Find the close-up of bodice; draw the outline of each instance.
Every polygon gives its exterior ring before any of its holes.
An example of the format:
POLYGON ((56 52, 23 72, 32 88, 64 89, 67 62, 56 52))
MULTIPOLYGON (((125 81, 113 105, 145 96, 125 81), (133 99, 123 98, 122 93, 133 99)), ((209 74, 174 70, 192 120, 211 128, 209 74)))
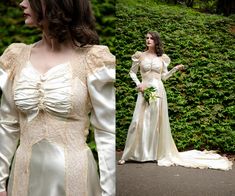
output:
POLYGON ((8 47, 0 58, 0 71, 1 81, 0 86, 3 93, 1 110, 0 145, 0 156, 7 160, 3 166, 4 170, 0 171, 0 191, 6 189, 6 185, 5 176, 10 176, 8 188, 11 196, 23 196, 27 194, 29 196, 52 195, 72 195, 101 195, 101 189, 105 192, 114 193, 115 162, 113 154, 115 149, 115 117, 115 97, 113 85, 115 74, 115 58, 109 51, 108 47, 99 45, 89 46, 76 49, 76 56, 70 59, 66 62, 55 65, 44 73, 40 73, 30 61, 31 48, 35 45, 13 44, 8 47), (86 142, 90 124, 93 125, 99 161, 100 175, 99 181, 95 162, 91 151, 86 142), (10 175, 9 166, 12 160, 14 154, 15 154, 12 177, 10 175), (56 163, 57 167, 50 168, 50 159, 56 163), (70 182, 65 187, 64 181, 70 182), (36 195, 35 191, 36 189, 40 191, 36 195), (11 146, 5 150, 6 145, 11 146), (5 134, 3 138, 1 134, 5 134), (42 168, 44 172, 40 172, 42 168))
POLYGON ((143 56, 140 65, 140 69, 142 74, 145 74, 149 72, 158 72, 156 73, 161 74, 163 66, 163 62, 161 61, 159 57, 154 57, 151 59, 145 56, 143 56))
POLYGON ((175 67, 169 71, 168 70, 167 68, 170 63, 170 58, 165 54, 161 55, 163 56, 158 56, 150 57, 144 54, 144 52, 137 51, 133 56, 132 54, 132 62, 133 60, 132 66, 130 71, 130 75, 132 79, 136 84, 137 86, 141 83, 138 78, 137 75, 138 70, 140 69, 141 76, 142 80, 142 82, 146 83, 150 83, 154 80, 158 80, 159 81, 168 79, 177 69, 175 67))
POLYGON ((157 57, 149 58, 145 56, 144 55, 141 59, 140 66, 140 71, 142 79, 142 81, 147 83, 152 81, 154 79, 160 80, 161 78, 161 73, 163 69, 163 63, 160 58, 161 57, 157 57))
POLYGON ((71 83, 72 77, 70 64, 68 63, 61 64, 54 67, 44 74, 40 74, 33 66, 29 61, 23 69, 15 85, 14 98, 17 108, 26 113, 29 121, 36 117, 40 110, 44 110, 54 115, 67 116, 71 110, 72 106, 71 98, 72 96, 72 85, 71 83))

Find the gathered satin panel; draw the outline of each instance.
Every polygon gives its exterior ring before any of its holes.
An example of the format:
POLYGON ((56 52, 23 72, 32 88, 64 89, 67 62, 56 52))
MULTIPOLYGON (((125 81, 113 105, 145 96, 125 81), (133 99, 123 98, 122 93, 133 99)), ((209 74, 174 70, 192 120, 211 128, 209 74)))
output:
POLYGON ((28 61, 26 66, 23 68, 15 89, 14 96, 15 103, 18 108, 26 113, 28 117, 28 122, 35 118, 40 110, 44 110, 51 114, 56 113, 56 115, 64 116, 68 115, 70 111, 72 106, 71 100, 71 82, 72 78, 71 69, 70 63, 60 64, 52 68, 44 74, 39 74, 32 64, 28 61), (27 86, 27 88, 24 87, 27 86))
POLYGON ((163 84, 161 80, 165 80, 171 76, 176 70, 175 68, 169 71, 167 70, 170 60, 168 56, 164 54, 162 57, 156 57, 152 59, 148 59, 141 52, 136 52, 132 57, 133 62, 130 75, 137 86, 141 82, 139 82, 136 74, 139 67, 142 78, 142 83, 147 87, 154 87, 159 98, 149 104, 144 99, 143 94, 139 92, 138 95, 132 121, 129 128, 125 147, 122 158, 122 160, 150 161, 157 160, 159 166, 166 166, 177 165, 196 168, 211 168, 215 169, 228 170, 232 168, 232 162, 225 157, 220 156, 212 151, 199 151, 195 150, 183 152, 178 152, 177 148, 173 139, 171 132, 168 113, 168 107, 166 93, 163 84))
MULTIPOLYGON (((115 137, 114 122, 115 116, 114 89, 113 85, 114 81, 114 71, 115 59, 106 46, 88 46, 90 47, 78 48, 76 58, 67 63, 60 64, 52 68, 44 74, 40 74, 26 58, 18 62, 22 62, 21 67, 12 80, 7 76, 5 71, 0 70, 1 82, 1 87, 3 91, 3 96, 1 108, 0 149, 0 191, 6 190, 6 181, 9 175, 9 167, 11 163, 13 155, 15 154, 8 186, 8 196, 35 196, 39 195, 52 196, 114 196, 115 184, 115 137), (95 128, 95 137, 98 151, 101 182, 99 179, 96 162, 89 147, 87 146, 86 141, 90 124, 89 113, 93 116, 91 121, 95 128), (106 101, 100 104, 99 98, 106 101)), ((32 46, 20 45, 19 47, 28 54, 32 46)), ((16 53, 4 55, 0 60, 9 58, 16 53)), ((4 67, 10 67, 7 62, 3 62, 4 67)), ((15 44, 6 53, 15 49, 15 44)), ((11 59, 20 59, 20 57, 15 57, 11 59)))

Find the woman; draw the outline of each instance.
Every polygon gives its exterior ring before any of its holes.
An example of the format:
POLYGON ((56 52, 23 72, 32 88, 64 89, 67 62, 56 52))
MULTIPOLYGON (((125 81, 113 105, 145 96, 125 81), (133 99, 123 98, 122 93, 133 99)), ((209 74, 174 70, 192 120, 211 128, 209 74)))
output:
POLYGON ((115 196, 115 132, 114 118, 115 102, 113 89, 115 57, 111 54, 106 46, 95 45, 98 41, 98 37, 94 29, 94 19, 89 2, 85 0, 40 0, 24 0, 19 4, 24 11, 26 25, 39 27, 42 31, 42 39, 38 42, 31 45, 19 44, 13 44, 8 47, 0 58, 0 68, 1 88, 3 92, 0 115, 0 196, 79 196, 115 196), (89 120, 93 124, 99 160, 100 180, 97 172, 96 163, 90 150, 86 143, 89 127, 89 120))
POLYGON ((167 100, 165 89, 161 80, 165 80, 178 70, 183 69, 183 65, 178 65, 168 72, 167 67, 170 62, 170 58, 165 54, 163 54, 163 50, 159 34, 154 32, 148 32, 146 38, 146 44, 147 48, 145 52, 136 52, 132 57, 133 63, 131 68, 130 75, 136 85, 139 92, 133 117, 131 124, 129 128, 125 148, 119 164, 124 164, 126 160, 133 160, 142 162, 147 161, 157 161, 159 166, 164 166, 179 165, 187 167, 202 168, 210 168, 226 170, 231 169, 232 163, 225 158, 211 152, 205 151, 203 152, 194 150, 185 152, 181 152, 179 153, 172 137, 169 122, 167 100), (146 101, 143 95, 152 87, 153 91, 156 91, 149 97, 151 98, 146 101), (139 67, 142 79, 141 83, 136 75, 139 67))

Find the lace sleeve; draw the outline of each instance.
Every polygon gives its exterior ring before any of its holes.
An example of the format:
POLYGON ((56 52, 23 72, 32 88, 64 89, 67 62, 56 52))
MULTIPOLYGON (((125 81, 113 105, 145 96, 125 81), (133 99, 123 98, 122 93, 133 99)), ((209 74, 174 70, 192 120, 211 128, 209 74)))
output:
POLYGON ((89 94, 91 101, 93 109, 91 113, 91 122, 95 129, 95 139, 98 153, 100 174, 100 182, 102 190, 102 196, 115 196, 115 93, 114 89, 115 69, 114 71, 115 60, 114 56, 110 53, 107 47, 100 46, 100 47, 95 49, 89 54, 88 59, 90 69, 89 74, 87 78, 87 82, 89 94))
POLYGON ((0 58, 0 68, 5 71, 10 72, 12 72, 15 68, 17 64, 19 59, 18 58, 21 52, 26 45, 22 43, 14 43, 9 46, 8 46, 0 58))
POLYGON ((133 55, 132 56, 132 66, 130 70, 130 76, 135 83, 137 87, 139 85, 140 83, 140 82, 137 76, 137 74, 139 67, 140 61, 140 57, 142 53, 138 51, 133 55))

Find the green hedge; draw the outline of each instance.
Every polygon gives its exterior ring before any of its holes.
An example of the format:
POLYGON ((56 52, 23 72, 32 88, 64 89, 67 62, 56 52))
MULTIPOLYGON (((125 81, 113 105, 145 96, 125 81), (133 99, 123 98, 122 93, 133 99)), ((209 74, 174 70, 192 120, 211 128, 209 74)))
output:
POLYGON ((164 43, 165 53, 169 55, 172 60, 169 70, 176 64, 181 63, 185 65, 186 71, 181 74, 177 73, 164 83, 167 92, 170 120, 173 137, 179 150, 194 149, 213 149, 222 152, 235 153, 235 132, 234 128, 235 106, 234 100, 235 94, 235 79, 234 75, 235 63, 235 40, 231 28, 235 26, 232 19, 221 16, 200 13, 184 6, 176 6, 164 4, 160 4, 153 0, 117 0, 116 13, 117 18, 116 25, 116 38, 117 76, 116 90, 117 104, 116 120, 117 136, 117 149, 123 149, 129 125, 131 121, 137 94, 134 83, 131 79, 128 73, 131 66, 131 55, 138 50, 143 51, 145 47, 145 33, 150 30, 159 32, 164 43))

